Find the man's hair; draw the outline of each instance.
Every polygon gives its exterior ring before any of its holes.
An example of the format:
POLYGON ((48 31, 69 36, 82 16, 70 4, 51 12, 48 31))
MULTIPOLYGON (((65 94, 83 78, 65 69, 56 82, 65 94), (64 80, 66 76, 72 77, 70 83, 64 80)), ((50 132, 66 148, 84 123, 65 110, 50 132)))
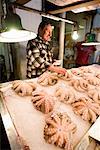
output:
POLYGON ((88 36, 92 33, 89 32, 88 31, 85 35, 86 38, 88 36))
POLYGON ((39 25, 38 29, 38 33, 39 35, 39 31, 42 29, 43 30, 45 26, 50 24, 50 25, 52 24, 46 21, 42 21, 39 25))

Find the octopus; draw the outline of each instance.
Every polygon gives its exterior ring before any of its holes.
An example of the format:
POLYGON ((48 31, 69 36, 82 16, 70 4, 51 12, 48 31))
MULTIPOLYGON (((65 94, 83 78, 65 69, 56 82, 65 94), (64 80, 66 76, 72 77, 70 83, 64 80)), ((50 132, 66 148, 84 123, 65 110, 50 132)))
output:
POLYGON ((89 88, 90 90, 90 87, 88 83, 89 82, 83 79, 73 79, 68 83, 72 86, 73 86, 76 91, 83 92, 88 90, 89 88))
POLYGON ((28 82, 20 80, 15 80, 17 81, 13 81, 12 84, 12 89, 20 96, 31 96, 33 91, 36 89, 36 85, 32 82, 28 82))
POLYGON ((66 89, 66 90, 63 88, 59 87, 56 89, 55 96, 59 98, 59 100, 67 104, 70 104, 76 101, 74 92, 71 92, 73 91, 66 89))
POLYGON ((73 69, 72 67, 71 72, 72 74, 76 76, 82 76, 82 71, 78 68, 73 69))
POLYGON ((87 81, 88 81, 88 83, 92 85, 97 86, 97 85, 100 86, 100 81, 97 77, 93 76, 89 76, 91 75, 87 76, 84 76, 83 79, 87 81))
POLYGON ((53 144, 57 146, 66 150, 73 150, 73 135, 76 131, 77 130, 77 126, 73 123, 70 117, 65 113, 56 112, 55 114, 55 112, 51 114, 46 118, 46 124, 44 128, 44 138, 49 144, 53 144))
POLYGON ((88 91, 87 93, 90 98, 94 100, 92 101, 94 101, 100 104, 100 88, 96 87, 95 88, 88 91))
POLYGON ((57 73, 46 72, 44 73, 39 77, 37 82, 43 86, 51 85, 55 85, 58 81, 57 73))
POLYGON ((66 71, 67 72, 63 75, 64 74, 58 74, 58 77, 62 79, 67 81, 71 80, 72 76, 72 74, 66 71))
POLYGON ((89 69, 91 68, 84 67, 80 67, 78 68, 72 68, 71 70, 72 74, 76 76, 83 77, 85 75, 83 74, 89 73, 87 74, 93 73, 93 70, 89 69))
POLYGON ((92 123, 96 121, 97 116, 100 115, 100 105, 98 103, 94 102, 90 99, 88 98, 83 97, 79 99, 78 100, 78 101, 72 104, 73 109, 75 113, 81 116, 83 120, 92 122, 92 123))
POLYGON ((55 97, 52 96, 47 94, 47 93, 42 91, 36 92, 36 91, 32 93, 33 98, 32 96, 32 101, 33 105, 37 108, 36 109, 46 114, 52 111, 54 107, 55 101, 55 97))
POLYGON ((79 67, 80 71, 83 73, 93 73, 94 71, 92 69, 85 66, 81 67, 79 67))

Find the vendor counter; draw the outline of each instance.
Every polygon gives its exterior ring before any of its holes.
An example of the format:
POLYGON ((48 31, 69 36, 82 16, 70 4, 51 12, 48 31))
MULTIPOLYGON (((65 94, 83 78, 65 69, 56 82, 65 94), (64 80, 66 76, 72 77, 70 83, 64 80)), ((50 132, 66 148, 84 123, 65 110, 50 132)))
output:
MULTIPOLYGON (((1 114, 3 122, 9 141, 12 150, 60 150, 64 149, 57 146, 56 146, 45 141, 44 137, 44 133, 45 119, 48 115, 49 114, 45 114, 35 108, 31 101, 32 97, 33 96, 21 96, 13 90, 12 86, 12 82, 6 82, 8 83, 4 83, 0 84, 0 93, 1 91, 0 106, 1 114)), ((39 92, 44 91, 49 94, 55 97, 55 104, 53 110, 53 111, 63 113, 67 113, 71 120, 76 124, 77 128, 76 132, 73 135, 73 149, 76 150, 89 150, 90 139, 90 135, 92 137, 98 141, 99 144, 100 140, 100 125, 99 127, 100 122, 99 115, 96 116, 97 120, 99 120, 99 122, 96 126, 98 131, 98 136, 95 137, 91 132, 92 127, 95 125, 96 121, 92 122, 88 120, 87 121, 83 119, 81 115, 79 115, 75 114, 72 107, 70 103, 68 104, 62 102, 64 101, 59 101, 57 97, 55 96, 55 92, 57 88, 69 89, 73 93, 75 94, 75 98, 80 98, 80 96, 84 97, 84 94, 87 98, 87 93, 85 92, 76 91, 73 86, 69 84, 70 80, 63 80, 66 79, 60 76, 59 75, 58 81, 53 85, 42 85, 38 82, 38 78, 27 80, 23 80, 27 82, 27 83, 31 81, 32 82, 36 85, 36 89, 35 90, 39 92)), ((98 76, 98 81, 100 80, 99 75, 100 77, 100 66, 98 65, 93 65, 85 67, 81 67, 81 69, 77 68, 74 68, 67 70, 69 74, 71 72, 76 80, 84 76, 82 74, 90 75, 90 74, 98 76), (83 73, 83 70, 90 70, 88 71, 84 71, 83 73)), ((95 142, 94 142, 98 149, 99 150, 100 146, 100 145, 95 142)), ((94 85, 99 87, 100 89, 100 84, 98 85, 94 85)), ((95 130, 93 127, 93 131, 95 130)), ((100 111, 99 109, 98 112, 100 111)))

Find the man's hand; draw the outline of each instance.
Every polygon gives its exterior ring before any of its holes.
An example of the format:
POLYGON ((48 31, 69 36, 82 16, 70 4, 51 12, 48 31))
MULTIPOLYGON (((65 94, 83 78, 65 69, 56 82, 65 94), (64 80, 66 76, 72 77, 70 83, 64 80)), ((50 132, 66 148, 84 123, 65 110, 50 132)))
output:
POLYGON ((61 66, 61 60, 54 60, 56 61, 52 64, 55 66, 61 66))
POLYGON ((57 73, 65 75, 66 71, 66 69, 61 67, 57 67, 57 66, 52 65, 50 66, 49 66, 48 70, 53 71, 57 73))

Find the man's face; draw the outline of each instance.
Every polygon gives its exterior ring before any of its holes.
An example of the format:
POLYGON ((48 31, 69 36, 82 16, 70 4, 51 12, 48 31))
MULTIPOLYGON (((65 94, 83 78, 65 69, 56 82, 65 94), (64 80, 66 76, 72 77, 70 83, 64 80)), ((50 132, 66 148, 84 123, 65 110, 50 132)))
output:
POLYGON ((42 31, 42 38, 46 41, 50 41, 52 34, 52 27, 49 23, 48 25, 46 25, 42 31))

